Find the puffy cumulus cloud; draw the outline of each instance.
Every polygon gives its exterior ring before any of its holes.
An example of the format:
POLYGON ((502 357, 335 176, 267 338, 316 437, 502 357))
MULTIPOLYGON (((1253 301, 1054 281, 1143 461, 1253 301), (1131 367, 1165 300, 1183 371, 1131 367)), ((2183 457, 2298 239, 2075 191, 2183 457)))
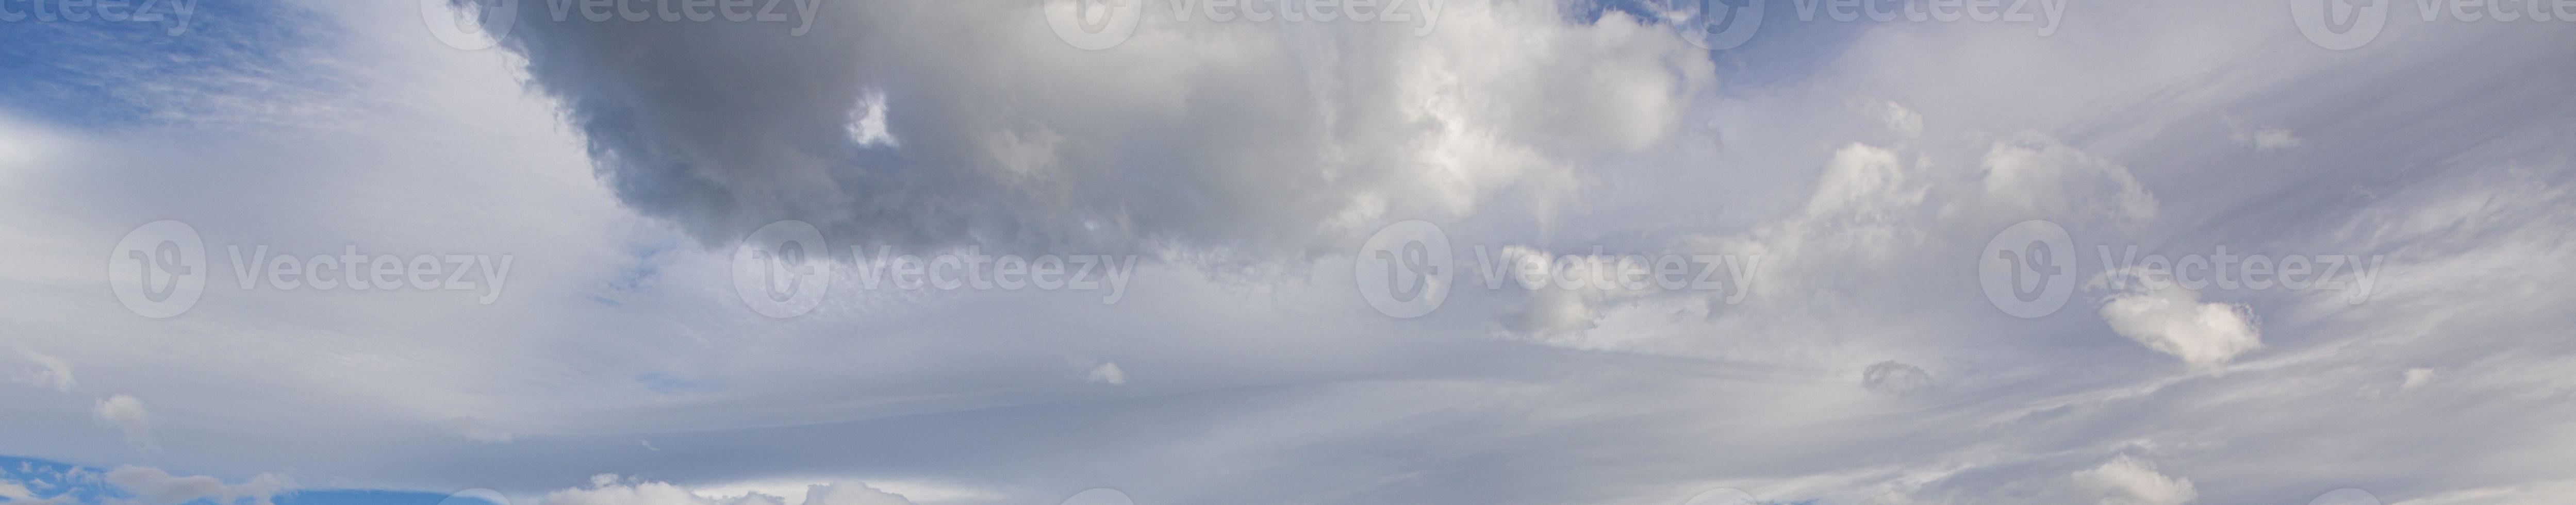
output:
POLYGON ((10 501, 32 501, 36 499, 31 491, 25 484, 11 480, 0 479, 0 499, 6 499, 10 501))
POLYGON ((128 444, 140 451, 153 451, 157 446, 153 440, 149 425, 148 412, 141 401, 132 396, 120 394, 98 401, 94 404, 93 413, 98 419, 119 429, 128 444))
POLYGON ((595 483, 593 487, 561 490, 545 495, 540 502, 549 505, 780 505, 784 502, 780 498, 755 493, 726 498, 715 498, 699 495, 686 488, 663 482, 618 483, 612 482, 595 483))
POLYGON ((2021 220, 2043 216, 2085 224, 2130 227, 2157 217, 2160 202, 2138 182, 2126 167, 2065 144, 2055 138, 2035 132, 2023 132, 1992 143, 1980 163, 1982 170, 1977 184, 1982 193, 1980 198, 1952 199, 1951 212, 1972 211, 1997 219, 2021 220))
POLYGON ((1504 329, 1521 338, 1578 348, 1613 348, 1617 342, 1587 336, 1610 304, 1659 292, 1664 286, 1633 274, 1652 271, 1654 264, 1640 256, 1623 257, 1597 254, 1553 254, 1532 246, 1505 246, 1493 255, 1495 270, 1482 272, 1485 281, 1496 287, 1511 286, 1528 291, 1521 306, 1501 316, 1500 323, 1504 329))
POLYGON ((2154 465, 2127 455, 2121 455, 2098 467, 2073 472, 2074 485, 2083 499, 2101 505, 2179 505, 2192 502, 2199 496, 2191 480, 2169 477, 2158 472, 2154 465))
POLYGON ((2438 371, 2430 368, 2411 368, 2403 371, 2403 380, 2399 387, 2399 391, 2410 391, 2425 386, 2439 377, 2438 371))
POLYGON ((1615 292, 1534 292, 1506 324, 1509 329, 1567 346, 1806 361, 1829 366, 1859 366, 1851 356, 1832 356, 1843 342, 1920 331, 1909 324, 1878 324, 1851 314, 1919 304, 1908 290, 1951 289, 1923 273, 1956 268, 1952 254, 1972 254, 1999 228, 2028 219, 2048 218, 2074 228, 2123 234, 2138 231, 2159 215, 2159 201, 2125 166, 2034 130, 2005 135, 1925 135, 1925 116, 1900 103, 1884 102, 1855 111, 1898 139, 1884 144, 1851 142, 1831 151, 1818 167, 1812 188, 1793 208, 1739 232, 1688 234, 1672 241, 1664 252, 1722 257, 1744 268, 1721 276, 1731 281, 1726 290, 1615 292), (1649 306, 1660 295, 1702 300, 1694 312, 1707 317, 1658 334, 1595 335, 1594 328, 1618 326, 1621 317, 1669 319, 1670 310, 1623 310, 1649 306), (1731 337, 1714 345, 1705 336, 1713 332, 1731 337))
MULTIPOLYGON (((624 482, 614 475, 602 475, 594 478, 592 487, 561 490, 543 495, 541 505, 786 505, 785 498, 757 492, 718 496, 665 482, 652 481, 624 482)), ((879 490, 858 482, 840 481, 807 486, 802 505, 911 505, 905 497, 879 490)))
POLYGON ((1935 385, 1932 376, 1920 367, 1892 360, 1875 364, 1864 370, 1862 381, 1865 389, 1873 393, 1897 397, 1907 397, 1930 391, 1935 385))
POLYGON ((273 497, 291 491, 295 486, 285 478, 272 474, 262 473, 241 484, 229 484, 210 476, 177 476, 157 468, 126 465, 107 472, 102 476, 104 481, 126 491, 133 498, 108 501, 112 505, 174 505, 204 500, 224 504, 237 504, 246 501, 253 505, 271 505, 273 497))
MULTIPOLYGON (((2099 310, 2100 317, 2117 333, 2157 351, 2172 355, 2194 366, 2207 367, 2223 364, 2238 356, 2262 347, 2258 325, 2247 306, 2216 302, 2201 302, 2199 292, 2171 285, 2155 289, 2132 286, 2105 297, 2099 310)), ((2105 272, 2088 285, 2097 288, 2120 283, 2147 274, 2134 270, 2105 272)))
POLYGON ((544 2, 525 2, 507 46, 525 56, 532 84, 557 99, 587 140, 598 172, 628 206, 682 225, 705 242, 725 242, 773 220, 803 218, 840 240, 923 248, 965 245, 1185 251, 1211 258, 1269 258, 1308 255, 1382 218, 1463 216, 1499 194, 1516 191, 1542 210, 1572 195, 1585 156, 1639 151, 1662 143, 1713 71, 1706 54, 1661 29, 1617 12, 1583 23, 1550 0, 1451 1, 1433 31, 1399 23, 1315 23, 1290 26, 1175 20, 1152 8, 1134 37, 1111 49, 1085 52, 1057 39, 1030 2, 908 1, 831 3, 802 37, 770 24, 549 21, 544 2))
POLYGON ((1089 369, 1084 375, 1085 381, 1114 385, 1125 385, 1128 376, 1119 365, 1113 362, 1103 362, 1089 369))
POLYGON ((910 501, 903 496, 887 492, 856 482, 843 481, 830 484, 809 486, 805 505, 910 505, 910 501))
POLYGON ((11 380, 60 392, 69 392, 76 384, 70 364, 59 358, 30 351, 24 351, 20 353, 25 362, 14 370, 8 371, 6 375, 11 380))

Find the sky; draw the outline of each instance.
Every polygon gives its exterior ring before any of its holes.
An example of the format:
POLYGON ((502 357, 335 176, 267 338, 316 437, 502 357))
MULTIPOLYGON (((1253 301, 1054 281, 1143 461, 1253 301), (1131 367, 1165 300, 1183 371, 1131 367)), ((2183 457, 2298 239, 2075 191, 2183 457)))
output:
POLYGON ((2301 0, 2016 1, 1314 0, 671 0, 151 0, 119 5, 0 0, 0 503, 128 505, 1818 504, 2552 504, 2576 491, 2576 294, 2576 75, 2576 3, 2301 0))

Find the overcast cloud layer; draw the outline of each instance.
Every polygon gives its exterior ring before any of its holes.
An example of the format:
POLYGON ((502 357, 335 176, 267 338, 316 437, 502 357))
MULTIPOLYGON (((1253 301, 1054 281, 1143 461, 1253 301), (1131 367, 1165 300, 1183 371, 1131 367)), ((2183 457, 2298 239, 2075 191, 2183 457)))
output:
POLYGON ((549 1, 521 0, 492 48, 459 48, 433 31, 462 3, 267 0, 191 6, 187 22, 0 21, 0 346, 0 503, 437 503, 448 494, 521 505, 754 505, 1326 503, 1915 504, 2559 504, 2576 495, 2576 261, 2576 23, 2420 18, 2415 2, 2393 2, 2375 39, 2343 51, 2302 33, 2294 0, 2065 3, 2060 21, 1840 21, 1774 1, 1750 42, 1712 51, 1675 32, 1691 10, 1670 3, 1574 0, 1412 0, 1438 16, 1417 22, 1181 21, 1153 0, 1132 37, 1099 51, 1068 44, 1029 0, 780 1, 781 21, 590 21, 549 1), (1120 290, 863 289, 888 254, 1138 255, 1120 290), (837 262, 818 307, 782 319, 735 289, 744 238, 781 219, 814 224, 837 262), (168 218, 203 235, 205 293, 176 317, 154 318, 121 302, 110 276, 130 232, 168 218), (1400 319, 1371 304, 1368 238, 1411 219, 1435 225, 1451 244, 1452 286, 1428 315, 1400 319), (249 273, 259 255, 487 258, 441 271, 483 281, 470 289, 283 288, 249 273), (2341 289, 2161 284, 2145 256, 2335 261, 2341 289), (1610 274, 1626 256, 1712 259, 1722 290, 1648 285, 1528 286, 1480 277, 1522 264, 1610 274), (2040 265, 2013 230, 2036 219, 2069 234, 2060 306, 1995 294, 1986 265, 2040 265))

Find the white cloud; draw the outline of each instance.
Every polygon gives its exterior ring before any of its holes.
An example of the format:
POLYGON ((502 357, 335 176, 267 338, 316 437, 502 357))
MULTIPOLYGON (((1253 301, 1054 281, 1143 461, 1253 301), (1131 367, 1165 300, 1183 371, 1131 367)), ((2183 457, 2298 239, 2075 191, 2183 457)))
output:
POLYGON ((14 367, 7 374, 10 379, 28 384, 51 389, 57 392, 68 393, 76 384, 70 364, 59 358, 30 351, 21 352, 30 367, 14 367))
MULTIPOLYGON (((2241 305, 2200 301, 2198 292, 2176 286, 2168 286, 2161 289, 2132 289, 2109 295, 2099 309, 2100 316, 2116 333, 2157 351, 2172 355, 2194 366, 2207 367, 2224 364, 2238 356, 2262 347, 2260 331, 2249 310, 2241 305)), ((2135 272, 2112 272, 2097 278, 2092 285, 2101 286, 2110 276, 2141 275, 2135 272)))
MULTIPOLYGON (((624 483, 614 475, 604 475, 594 479, 592 487, 561 490, 547 494, 540 501, 540 505, 785 505, 787 498, 757 491, 696 490, 664 482, 650 481, 624 483)), ((801 505, 912 505, 904 496, 888 493, 854 481, 838 481, 825 484, 812 484, 801 489, 801 505)))
POLYGON ((2427 385, 2439 377, 2438 371, 2430 368, 2410 368, 2403 372, 2403 381, 2399 387, 2399 391, 2411 391, 2427 385))
POLYGON ((1086 381, 1115 385, 1125 385, 1128 376, 1119 365, 1113 362, 1103 362, 1087 371, 1084 377, 1086 381))
POLYGON ((1874 364, 1863 371, 1863 387, 1870 392, 1889 396, 1902 397, 1917 395, 1931 390, 1934 386, 1933 378, 1924 370, 1919 367, 1892 360, 1874 364))
POLYGON ((174 505, 201 500, 210 500, 216 503, 235 503, 245 500, 255 505, 270 505, 274 496, 290 491, 295 487, 284 478, 276 475, 263 473, 241 484, 228 484, 211 476, 176 476, 159 469, 150 467, 124 466, 105 472, 104 480, 121 488, 135 497, 129 500, 113 500, 110 505, 174 505))
POLYGON ((32 501, 36 499, 29 488, 25 484, 12 480, 0 479, 0 499, 5 499, 9 501, 32 501))
POLYGON ((97 401, 93 409, 95 416, 100 420, 112 425, 120 430, 128 444, 138 450, 150 452, 157 448, 149 428, 148 414, 142 402, 133 396, 121 394, 97 401))
POLYGON ((2076 487, 2083 499, 2101 505, 2180 505, 2197 500, 2198 493, 2190 480, 2171 478, 2158 472, 2154 465, 2127 455, 2121 455, 2098 467, 2075 472, 2072 476, 2076 487))

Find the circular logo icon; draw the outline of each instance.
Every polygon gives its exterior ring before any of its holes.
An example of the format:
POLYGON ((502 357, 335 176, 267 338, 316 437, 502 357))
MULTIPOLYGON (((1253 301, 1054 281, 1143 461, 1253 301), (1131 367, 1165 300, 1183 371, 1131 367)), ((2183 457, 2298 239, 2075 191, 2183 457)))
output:
POLYGON ((2382 503, 2375 495, 2359 489, 2351 488, 2344 488, 2328 492, 2311 501, 2308 505, 2381 505, 2382 503))
POLYGON ((1134 505, 1133 500, 1127 495, 1119 490, 1107 488, 1095 488, 1078 493, 1061 502, 1061 505, 1134 505))
POLYGON ((110 254, 107 263, 107 274, 112 291, 124 306, 138 315, 156 319, 173 317, 189 310, 203 294, 207 274, 205 253, 201 237, 191 225, 175 220, 162 220, 145 224, 128 233, 110 254))
POLYGON ((1041 0, 1039 4, 1050 27, 1061 40, 1077 48, 1087 50, 1100 50, 1117 46, 1132 36, 1141 21, 1144 5, 1142 0, 1041 0))
POLYGON ((435 505, 511 505, 510 500, 500 493, 489 489, 476 488, 460 491, 449 495, 435 505))
POLYGON ((1412 318, 1426 315, 1438 308, 1449 294, 1454 271, 1450 243, 1442 230, 1428 221, 1410 220, 1388 225, 1369 238, 1363 245, 1355 262, 1355 279, 1359 290, 1370 305, 1383 314, 1399 318, 1412 318))
POLYGON ((423 23, 429 31, 443 43, 457 49, 471 51, 492 47, 509 34, 518 15, 517 0, 450 0, 418 0, 423 23))
POLYGON ((2390 0, 2289 0, 2293 21, 2307 38, 2321 47, 2332 50, 2347 50, 2360 47, 2375 39, 2387 22, 2390 0))
POLYGON ((1718 488, 1702 492, 1686 501, 1683 505, 1755 505, 1760 504, 1748 493, 1740 490, 1729 488, 1718 488))
POLYGON ((746 304, 760 314, 774 318, 796 317, 811 311, 821 303, 831 278, 832 264, 828 248, 819 229, 807 222, 789 220, 771 223, 757 230, 738 245, 733 257, 733 280, 737 293, 746 304))
POLYGON ((1682 0, 1686 7, 1684 11, 1688 16, 1677 27, 1684 39, 1703 49, 1716 50, 1732 49, 1749 41, 1758 31, 1764 19, 1764 0, 1682 0))
POLYGON ((1978 258, 1981 281, 1985 294, 1994 305, 2008 314, 2022 318, 2038 318, 2054 313, 2072 296, 2076 282, 2075 255, 2073 241, 2065 229, 2055 223, 2044 220, 2031 220, 2008 227, 1992 239, 1978 258))

